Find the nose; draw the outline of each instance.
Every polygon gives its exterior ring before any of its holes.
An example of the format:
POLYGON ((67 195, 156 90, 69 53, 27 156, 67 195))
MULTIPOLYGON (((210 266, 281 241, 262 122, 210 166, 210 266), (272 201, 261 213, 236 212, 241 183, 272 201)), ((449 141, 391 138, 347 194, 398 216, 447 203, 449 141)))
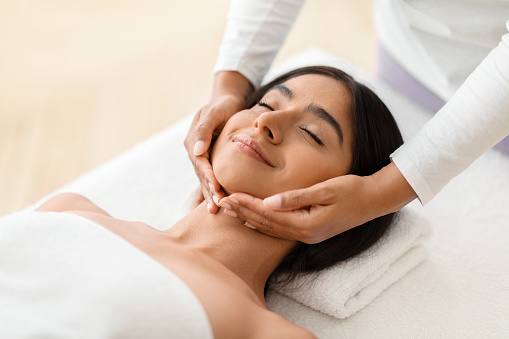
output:
POLYGON ((261 114, 257 118, 253 123, 253 129, 256 131, 269 141, 274 144, 278 144, 282 142, 284 133, 283 129, 284 124, 282 123, 283 113, 275 111, 265 112, 261 114))

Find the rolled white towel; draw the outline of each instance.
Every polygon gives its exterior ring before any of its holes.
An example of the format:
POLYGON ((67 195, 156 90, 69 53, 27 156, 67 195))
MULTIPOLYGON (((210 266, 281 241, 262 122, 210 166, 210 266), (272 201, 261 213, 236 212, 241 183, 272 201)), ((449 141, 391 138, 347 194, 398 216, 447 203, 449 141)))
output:
POLYGON ((368 305, 387 288, 393 284, 426 259, 428 255, 427 251, 421 244, 431 233, 431 227, 425 219, 416 213, 403 208, 396 216, 387 234, 374 245, 363 253, 320 272, 306 275, 297 278, 289 284, 269 293, 280 293, 320 312, 342 319, 351 316, 368 305))

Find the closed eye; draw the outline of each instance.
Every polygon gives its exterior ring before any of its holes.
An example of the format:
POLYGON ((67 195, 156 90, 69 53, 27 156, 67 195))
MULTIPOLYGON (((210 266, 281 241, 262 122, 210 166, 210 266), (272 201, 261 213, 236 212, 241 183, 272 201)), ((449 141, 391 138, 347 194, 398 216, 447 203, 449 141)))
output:
POLYGON ((320 145, 324 145, 323 141, 314 133, 306 128, 302 127, 300 128, 309 135, 320 145))
MULTIPOLYGON (((322 140, 314 133, 308 129, 304 127, 301 127, 301 131, 302 130, 306 133, 319 145, 323 146, 324 144, 322 140)), ((258 106, 265 107, 271 110, 272 111, 274 111, 274 108, 267 103, 262 101, 261 101, 257 103, 258 106)))
POLYGON ((274 111, 274 108, 270 106, 270 105, 265 102, 260 101, 259 103, 258 101, 258 105, 264 107, 265 107, 273 111, 274 111))

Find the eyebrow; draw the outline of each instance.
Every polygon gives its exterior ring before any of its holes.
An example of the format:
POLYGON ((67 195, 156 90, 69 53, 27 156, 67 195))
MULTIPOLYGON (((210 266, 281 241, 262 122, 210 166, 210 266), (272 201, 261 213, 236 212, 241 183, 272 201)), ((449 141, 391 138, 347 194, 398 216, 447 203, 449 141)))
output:
MULTIPOLYGON (((333 127, 337 134, 341 145, 343 144, 343 133, 341 128, 337 121, 323 108, 317 104, 311 103, 303 111, 313 114, 333 127)), ((279 84, 271 88, 269 91, 276 90, 280 92, 283 96, 290 100, 294 99, 293 98, 293 92, 287 87, 283 85, 279 84)))
POLYGON ((271 88, 269 91, 276 90, 277 90, 284 96, 288 99, 291 100, 293 99, 293 92, 287 87, 283 85, 279 84, 271 88))

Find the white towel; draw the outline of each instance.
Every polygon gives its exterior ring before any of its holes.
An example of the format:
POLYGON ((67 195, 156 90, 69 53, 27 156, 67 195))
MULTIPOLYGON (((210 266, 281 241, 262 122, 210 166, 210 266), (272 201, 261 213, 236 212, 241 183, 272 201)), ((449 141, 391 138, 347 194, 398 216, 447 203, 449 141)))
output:
POLYGON ((0 338, 209 338, 213 336, 207 317, 201 305, 189 288, 176 276, 153 259, 124 240, 94 222, 72 214, 44 212, 21 212, 0 219, 0 338))
POLYGON ((427 258, 428 252, 421 244, 431 233, 431 228, 425 220, 414 212, 404 209, 396 215, 391 227, 382 239, 362 254, 333 266, 326 270, 300 277, 286 286, 279 289, 273 293, 280 293, 316 310, 340 319, 348 317, 365 307, 386 289, 427 258))

